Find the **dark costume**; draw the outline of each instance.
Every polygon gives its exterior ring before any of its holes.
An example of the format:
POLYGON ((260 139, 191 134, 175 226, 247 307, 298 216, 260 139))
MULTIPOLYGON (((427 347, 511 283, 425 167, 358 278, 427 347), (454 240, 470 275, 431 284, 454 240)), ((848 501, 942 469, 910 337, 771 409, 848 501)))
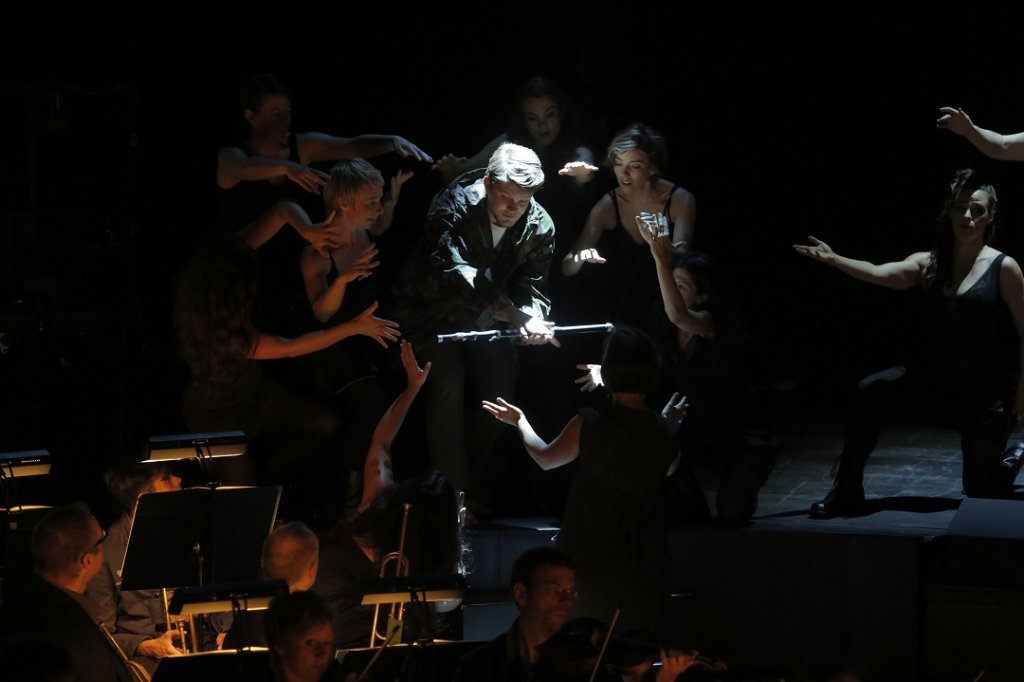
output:
MULTIPOLYGON (((257 327, 285 335, 293 335, 305 331, 300 326, 307 308, 299 265, 301 252, 306 242, 295 230, 285 227, 259 249, 260 266, 259 299, 253 318, 257 327)), ((251 223, 281 200, 295 202, 307 210, 313 208, 309 193, 302 190, 285 176, 261 181, 240 181, 233 188, 220 190, 217 223, 218 229, 225 234, 234 234, 251 223)), ((296 135, 289 135, 289 160, 297 163, 299 158, 296 135)), ((233 146, 252 156, 244 141, 233 146)))
MULTIPOLYGON (((616 323, 626 323, 654 333, 657 321, 661 319, 660 289, 656 270, 652 264, 649 246, 642 240, 637 243, 623 224, 615 189, 607 192, 613 206, 616 220, 615 227, 605 232, 601 241, 609 243, 609 248, 601 251, 608 261, 600 268, 608 268, 603 277, 602 294, 599 300, 607 301, 604 311, 609 321, 616 323)), ((662 211, 671 226, 673 220, 670 212, 672 197, 680 185, 673 185, 669 193, 662 211)))
MULTIPOLYGON (((433 364, 433 377, 424 387, 423 407, 426 415, 428 446, 434 466, 444 472, 458 490, 468 488, 467 451, 483 457, 500 433, 501 425, 480 410, 480 399, 513 394, 517 373, 517 348, 509 343, 436 343, 436 334, 489 329, 506 326, 494 317, 496 312, 511 305, 531 316, 546 317, 551 307, 543 292, 554 249, 554 226, 546 211, 534 200, 516 223, 507 229, 497 247, 493 244, 483 179, 483 169, 462 175, 433 199, 423 236, 415 246, 393 290, 394 302, 384 314, 400 323, 403 336, 415 344, 418 357, 433 364), (463 425, 468 405, 472 427, 463 425), (467 385, 473 388, 472 400, 467 401, 467 385)), ((478 470, 484 466, 478 459, 478 470)))
POLYGON ((641 628, 655 630, 668 595, 669 559, 664 513, 663 490, 665 478, 678 450, 673 435, 677 424, 650 411, 612 406, 599 410, 586 409, 579 412, 582 419, 579 448, 580 465, 567 499, 557 545, 571 555, 576 566, 576 586, 580 593, 575 613, 607 621, 620 603, 623 607, 619 623, 624 629, 641 628))
POLYGON ((673 476, 671 516, 679 516, 683 519, 706 518, 710 515, 709 506, 697 479, 696 468, 712 472, 720 480, 716 502, 719 520, 739 523, 750 518, 756 510, 758 492, 773 469, 778 448, 777 439, 752 396, 739 355, 741 348, 724 348, 718 338, 693 337, 685 348, 679 348, 677 328, 673 325, 668 330, 662 379, 668 383, 663 392, 665 400, 675 392, 687 396, 687 414, 679 429, 680 466, 673 476))
POLYGON ((1001 296, 999 287, 1000 269, 1006 254, 999 254, 979 280, 961 295, 946 295, 939 286, 931 286, 926 292, 928 315, 926 349, 922 362, 905 367, 894 367, 869 376, 858 384, 834 492, 846 500, 862 498, 862 470, 879 437, 879 404, 895 400, 912 408, 920 416, 960 432, 963 460, 963 484, 966 495, 973 497, 1002 497, 1011 493, 1013 480, 1006 480, 999 466, 1008 437, 1016 422, 1012 409, 1019 372, 1019 341, 1010 313, 1001 296))
POLYGON ((364 607, 360 605, 364 589, 364 582, 378 577, 378 569, 362 550, 345 527, 340 525, 320 536, 319 565, 316 580, 310 591, 324 598, 333 615, 335 643, 340 648, 353 648, 369 646, 373 612, 372 607, 364 607))
POLYGON ((137 648, 142 642, 159 636, 166 621, 161 590, 137 590, 121 591, 121 570, 126 552, 132 524, 131 519, 126 513, 110 526, 104 545, 104 555, 103 566, 86 588, 86 596, 97 606, 94 615, 107 626, 124 652, 145 667, 152 674, 158 662, 152 658, 136 654, 137 648))
POLYGON ((521 658, 517 619, 509 630, 460 658, 453 678, 454 682, 527 682, 533 678, 532 667, 521 658))
POLYGON ((11 594, 0 613, 0 630, 5 645, 16 646, 20 642, 42 640, 67 652, 72 660, 75 682, 133 682, 130 674, 100 630, 91 613, 95 610, 95 606, 83 596, 66 590, 33 575, 30 581, 11 594))

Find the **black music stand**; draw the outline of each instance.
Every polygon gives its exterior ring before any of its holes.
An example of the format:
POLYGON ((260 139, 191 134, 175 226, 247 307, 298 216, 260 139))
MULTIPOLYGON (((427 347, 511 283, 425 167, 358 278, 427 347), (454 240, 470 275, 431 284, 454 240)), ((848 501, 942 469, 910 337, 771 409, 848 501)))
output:
POLYGON ((212 486, 217 485, 215 460, 225 457, 237 457, 245 454, 247 446, 245 433, 241 431, 216 432, 152 436, 147 439, 147 458, 143 463, 189 460, 197 461, 202 477, 212 486))
POLYGON ((281 495, 280 486, 252 487, 191 488, 179 491, 143 495, 139 498, 122 569, 122 590, 136 590, 189 587, 212 584, 256 581, 260 579, 260 556, 263 541, 272 529, 281 495))
POLYGON ((215 651, 183 656, 169 656, 160 660, 152 678, 152 682, 200 682, 208 680, 216 680, 220 682, 272 682, 273 676, 270 671, 269 655, 267 649, 254 649, 242 651, 215 651))

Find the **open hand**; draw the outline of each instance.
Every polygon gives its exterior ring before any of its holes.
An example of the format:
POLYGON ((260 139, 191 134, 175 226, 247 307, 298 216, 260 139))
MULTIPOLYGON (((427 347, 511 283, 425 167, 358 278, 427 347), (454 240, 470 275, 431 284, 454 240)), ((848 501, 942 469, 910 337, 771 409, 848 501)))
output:
POLYGON ((400 337, 399 326, 397 322, 375 317, 372 313, 379 307, 376 301, 351 321, 357 333, 372 338, 383 347, 387 348, 387 341, 397 341, 400 337))
POLYGON ((408 341, 403 340, 400 344, 400 352, 402 364, 406 374, 407 380, 407 386, 421 387, 426 380, 432 366, 432 362, 427 362, 425 366, 421 369, 415 357, 412 346, 408 341))
POLYGON ((500 397, 496 397, 497 402, 482 401, 482 406, 484 410, 502 422, 516 427, 523 415, 522 410, 506 401, 500 397))
POLYGON ((366 277, 372 274, 373 270, 379 266, 379 261, 375 260, 379 252, 378 247, 371 242, 363 251, 344 271, 340 272, 338 276, 346 282, 351 282, 363 277, 366 277))
POLYGON ((581 384, 580 392, 591 392, 604 385, 601 373, 601 364, 577 364, 576 368, 586 372, 583 376, 575 380, 574 383, 581 384))
POLYGON ((678 392, 675 392, 663 408, 662 412, 662 416, 680 422, 685 418, 689 407, 685 396, 680 396, 678 392))
POLYGON ((412 158, 421 162, 432 163, 433 161, 432 157, 408 140, 399 136, 393 136, 393 143, 394 151, 400 156, 408 158, 412 158))
POLYGON ((310 243, 318 253, 326 257, 330 257, 329 252, 340 245, 342 236, 341 229, 332 223, 337 211, 332 211, 324 222, 298 228, 300 235, 310 243))
POLYGON ((561 176, 579 177, 589 175, 598 171, 598 167, 585 161, 573 161, 565 164, 557 173, 561 176))
POLYGON ((808 236, 808 240, 812 243, 809 245, 793 245, 794 250, 799 254, 819 260, 828 263, 833 263, 836 259, 837 255, 828 244, 812 236, 808 236))
POLYGON ((323 186, 330 177, 327 173, 290 161, 285 164, 286 177, 297 184, 308 192, 319 195, 323 186))
POLYGON ((936 122, 936 127, 950 130, 955 133, 965 137, 974 126, 970 118, 962 109, 949 107, 943 107, 939 109, 943 115, 938 118, 936 122))

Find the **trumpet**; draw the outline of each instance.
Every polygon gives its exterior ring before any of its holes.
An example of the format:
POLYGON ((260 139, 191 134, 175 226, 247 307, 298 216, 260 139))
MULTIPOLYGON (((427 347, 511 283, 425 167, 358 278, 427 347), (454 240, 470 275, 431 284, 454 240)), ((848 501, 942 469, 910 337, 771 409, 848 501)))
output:
POLYGON ((178 629, 180 632, 180 647, 183 654, 190 653, 189 646, 190 642, 186 635, 191 635, 191 653, 198 653, 200 648, 199 648, 194 619, 193 615, 183 616, 176 616, 172 617, 169 611, 169 604, 171 596, 170 591, 166 588, 162 589, 163 604, 167 630, 178 629))
MULTIPOLYGON (((397 602, 391 604, 383 635, 378 629, 381 604, 375 606, 369 646, 373 647, 379 645, 386 646, 396 639, 402 638, 400 633, 404 616, 405 602, 397 602)), ((409 573, 409 564, 408 559, 404 554, 404 548, 409 516, 412 503, 403 503, 403 514, 398 549, 384 556, 381 562, 379 577, 407 577, 409 573)))

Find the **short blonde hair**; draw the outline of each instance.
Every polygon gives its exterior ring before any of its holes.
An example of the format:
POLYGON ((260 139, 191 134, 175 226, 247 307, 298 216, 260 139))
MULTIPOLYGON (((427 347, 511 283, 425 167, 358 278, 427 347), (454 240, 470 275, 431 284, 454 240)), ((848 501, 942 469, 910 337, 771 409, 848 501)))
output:
POLYGON ((339 198, 351 199, 359 190, 368 185, 372 184, 379 188, 383 188, 384 182, 382 174, 371 163, 359 158, 339 162, 330 170, 330 176, 323 190, 323 198, 328 212, 334 209, 339 198))

